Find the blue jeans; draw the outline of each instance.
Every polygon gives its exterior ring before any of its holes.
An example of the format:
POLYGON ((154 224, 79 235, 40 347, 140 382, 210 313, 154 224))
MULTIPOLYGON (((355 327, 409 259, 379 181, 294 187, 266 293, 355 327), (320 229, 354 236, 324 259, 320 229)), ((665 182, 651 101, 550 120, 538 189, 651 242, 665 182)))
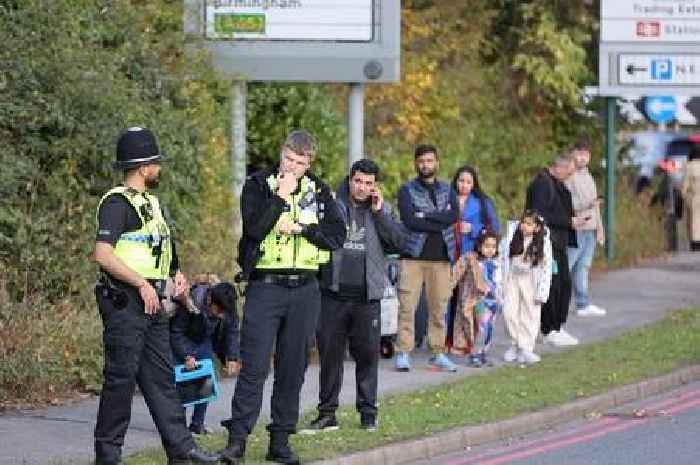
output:
POLYGON ((582 309, 589 305, 589 271, 593 260, 596 244, 596 230, 580 230, 576 231, 578 247, 568 247, 567 253, 569 264, 569 268, 572 279, 574 300, 577 309, 582 309))

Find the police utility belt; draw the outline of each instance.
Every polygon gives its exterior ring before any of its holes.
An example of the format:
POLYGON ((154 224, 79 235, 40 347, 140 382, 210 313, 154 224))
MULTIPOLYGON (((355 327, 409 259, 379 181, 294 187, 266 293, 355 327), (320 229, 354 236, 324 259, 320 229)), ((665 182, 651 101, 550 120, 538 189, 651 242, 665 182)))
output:
MULTIPOLYGON (((112 299, 114 306, 118 309, 124 308, 128 303, 129 298, 127 292, 129 286, 134 292, 136 289, 120 281, 113 278, 105 272, 101 272, 97 283, 98 289, 103 297, 112 299)), ((163 305, 165 311, 169 314, 173 312, 170 303, 172 300, 172 284, 168 287, 168 280, 164 279, 146 279, 152 285, 163 305)))
POLYGON ((250 280, 290 288, 298 288, 316 280, 315 273, 280 274, 264 272, 255 269, 251 275, 250 280))

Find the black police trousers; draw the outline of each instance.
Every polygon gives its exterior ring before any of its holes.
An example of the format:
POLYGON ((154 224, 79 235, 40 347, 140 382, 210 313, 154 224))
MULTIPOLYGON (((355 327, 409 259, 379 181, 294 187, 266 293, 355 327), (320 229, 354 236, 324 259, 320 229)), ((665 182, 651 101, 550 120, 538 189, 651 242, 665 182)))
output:
POLYGON ((184 455, 196 446, 186 425, 184 411, 175 388, 172 353, 170 344, 169 317, 162 312, 152 316, 145 314, 143 302, 137 290, 131 287, 110 294, 104 286, 98 285, 96 289, 97 304, 103 321, 104 363, 104 379, 94 435, 96 460, 96 465, 110 465, 119 463, 124 439, 130 420, 133 394, 137 383, 149 409, 168 457, 184 455), (114 298, 119 292, 123 292, 122 298, 114 298))
POLYGON ((356 364, 355 368, 356 388, 356 408, 359 413, 377 415, 378 364, 381 333, 379 301, 361 302, 343 301, 325 293, 322 298, 322 308, 317 333, 317 340, 320 362, 320 387, 318 411, 320 415, 334 415, 339 405, 339 395, 343 382, 344 363, 346 348, 349 342, 349 351, 356 364))
POLYGON ((274 344, 274 380, 271 404, 271 423, 266 427, 270 433, 295 433, 299 415, 299 398, 320 309, 320 291, 315 278, 298 287, 287 287, 252 279, 247 288, 242 323, 240 353, 242 367, 239 374, 232 402, 232 411, 229 432, 233 437, 244 439, 251 433, 261 410, 264 384, 269 371, 271 357, 274 344))

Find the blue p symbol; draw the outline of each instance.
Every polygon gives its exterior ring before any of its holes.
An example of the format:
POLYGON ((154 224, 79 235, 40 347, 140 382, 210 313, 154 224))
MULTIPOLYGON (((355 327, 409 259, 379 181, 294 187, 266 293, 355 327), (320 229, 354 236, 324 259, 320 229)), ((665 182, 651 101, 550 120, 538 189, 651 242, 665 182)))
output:
POLYGON ((653 59, 651 62, 651 75, 652 79, 663 80, 672 80, 672 64, 670 59, 653 59))

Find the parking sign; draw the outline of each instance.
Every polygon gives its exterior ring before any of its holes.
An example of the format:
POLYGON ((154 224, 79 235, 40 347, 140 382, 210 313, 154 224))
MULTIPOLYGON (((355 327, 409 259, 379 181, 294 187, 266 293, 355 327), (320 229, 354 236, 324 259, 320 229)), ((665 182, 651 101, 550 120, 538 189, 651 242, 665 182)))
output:
POLYGON ((651 59, 651 75, 652 79, 661 80, 672 80, 672 63, 670 59, 651 59))

